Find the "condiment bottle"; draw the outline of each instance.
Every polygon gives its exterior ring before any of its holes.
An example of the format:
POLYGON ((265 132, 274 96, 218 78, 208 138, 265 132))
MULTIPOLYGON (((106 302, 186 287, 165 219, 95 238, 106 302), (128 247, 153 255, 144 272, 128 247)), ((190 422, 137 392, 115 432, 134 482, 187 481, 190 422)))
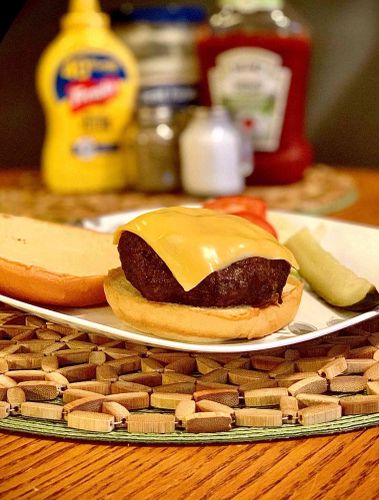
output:
POLYGON ((42 171, 45 182, 51 190, 60 193, 76 193, 95 192, 123 188, 128 182, 127 166, 123 149, 125 128, 131 117, 136 97, 138 74, 137 65, 132 54, 110 30, 108 16, 99 11, 98 0, 71 0, 68 14, 63 17, 61 32, 46 50, 41 58, 37 72, 37 86, 46 116, 46 133, 42 155, 42 171))
POLYGON ((255 170, 247 180, 248 184, 282 184, 294 182, 301 178, 305 169, 312 161, 312 148, 305 137, 304 128, 305 103, 311 47, 310 36, 307 28, 290 9, 285 6, 283 0, 223 0, 219 2, 221 10, 210 18, 210 28, 207 34, 200 39, 198 45, 201 74, 201 102, 206 105, 221 103, 227 106, 237 120, 251 118, 254 127, 255 170))
POLYGON ((180 151, 182 184, 185 191, 192 195, 205 196, 216 196, 238 194, 244 189, 245 183, 244 175, 246 171, 246 163, 241 161, 241 138, 236 128, 230 119, 227 110, 219 105, 213 108, 197 108, 194 116, 180 137, 180 151))
POLYGON ((161 192, 177 190, 180 186, 180 174, 178 140, 178 130, 175 121, 173 108, 169 106, 147 107, 139 107, 137 118, 136 149, 137 173, 136 188, 142 191, 151 192, 161 192))

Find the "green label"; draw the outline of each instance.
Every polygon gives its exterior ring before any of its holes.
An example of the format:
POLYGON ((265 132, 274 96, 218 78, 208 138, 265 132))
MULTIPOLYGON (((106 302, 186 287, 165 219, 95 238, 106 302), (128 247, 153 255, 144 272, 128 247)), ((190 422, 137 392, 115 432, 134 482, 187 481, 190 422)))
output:
POLYGON ((212 102, 226 106, 232 113, 236 119, 242 123, 249 119, 253 127, 253 137, 255 150, 271 152, 278 150, 279 145, 291 76, 291 72, 289 68, 283 66, 281 57, 275 53, 262 48, 242 47, 228 50, 219 55, 216 60, 216 65, 208 72, 208 79, 212 102))

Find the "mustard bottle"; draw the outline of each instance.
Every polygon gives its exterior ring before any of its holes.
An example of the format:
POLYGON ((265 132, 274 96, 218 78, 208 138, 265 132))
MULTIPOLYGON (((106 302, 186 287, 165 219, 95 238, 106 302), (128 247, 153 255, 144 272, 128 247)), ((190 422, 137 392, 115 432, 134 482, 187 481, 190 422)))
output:
POLYGON ((69 12, 61 20, 61 32, 42 55, 37 70, 37 89, 46 115, 46 134, 42 152, 42 174, 48 189, 58 193, 84 193, 105 191, 124 188, 128 182, 128 169, 126 164, 125 143, 125 130, 132 117, 138 83, 137 63, 131 53, 109 28, 109 17, 100 11, 98 0, 70 0, 69 12))

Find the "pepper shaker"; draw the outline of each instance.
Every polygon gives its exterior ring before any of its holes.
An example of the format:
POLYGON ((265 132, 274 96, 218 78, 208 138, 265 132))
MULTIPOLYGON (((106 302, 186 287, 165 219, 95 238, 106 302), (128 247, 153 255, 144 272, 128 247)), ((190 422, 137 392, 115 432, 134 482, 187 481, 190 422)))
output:
POLYGON ((157 107, 140 107, 138 114, 138 128, 136 140, 137 177, 136 184, 136 188, 142 191, 149 192, 167 192, 177 190, 180 186, 180 169, 179 164, 178 133, 175 122, 173 109, 168 106, 159 106, 157 107))

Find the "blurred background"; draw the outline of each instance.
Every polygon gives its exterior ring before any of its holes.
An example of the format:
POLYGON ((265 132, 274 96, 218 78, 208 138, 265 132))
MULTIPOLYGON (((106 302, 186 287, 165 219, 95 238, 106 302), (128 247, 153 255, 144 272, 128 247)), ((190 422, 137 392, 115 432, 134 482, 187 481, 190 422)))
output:
MULTIPOLYGON (((292 0, 289 1, 311 26, 313 37, 313 54, 307 113, 307 123, 308 135, 315 148, 317 161, 334 165, 379 166, 379 101, 378 90, 379 60, 379 0, 292 0)), ((67 0, 15 0, 9 4, 9 13, 3 16, 3 39, 0 46, 0 82, 1 102, 0 125, 0 167, 22 166, 38 167, 44 131, 44 118, 35 90, 35 68, 41 53, 58 33, 60 17, 67 11, 67 0), (9 28, 12 8, 17 15, 9 28)), ((104 11, 109 12, 120 7, 123 2, 119 0, 102 0, 101 4, 104 11)), ((181 3, 197 3, 212 9, 213 1, 181 1, 181 3)), ((133 1, 134 4, 155 5, 168 4, 160 1, 133 1)))

